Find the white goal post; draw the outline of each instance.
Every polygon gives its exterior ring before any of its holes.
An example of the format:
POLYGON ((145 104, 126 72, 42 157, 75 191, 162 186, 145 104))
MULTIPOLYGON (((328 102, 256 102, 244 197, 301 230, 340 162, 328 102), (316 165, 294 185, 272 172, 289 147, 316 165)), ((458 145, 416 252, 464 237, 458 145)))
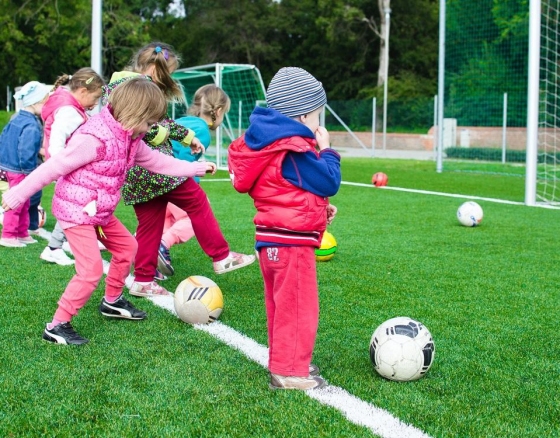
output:
POLYGON ((256 66, 249 64, 236 64, 215 63, 180 69, 174 72, 172 76, 182 87, 184 91, 186 106, 174 105, 172 109, 172 118, 178 118, 185 114, 197 89, 204 85, 213 84, 223 89, 230 98, 231 102, 231 107, 222 124, 216 131, 213 146, 206 152, 210 155, 215 154, 216 162, 219 169, 227 169, 227 147, 229 143, 242 134, 249 124, 249 117, 255 106, 265 100, 265 87, 260 72, 256 66))

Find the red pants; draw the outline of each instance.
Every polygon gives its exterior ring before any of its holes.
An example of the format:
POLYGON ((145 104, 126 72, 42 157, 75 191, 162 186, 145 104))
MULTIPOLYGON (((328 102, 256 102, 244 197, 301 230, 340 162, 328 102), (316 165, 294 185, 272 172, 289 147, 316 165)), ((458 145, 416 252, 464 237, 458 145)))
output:
POLYGON ((158 249, 161 241, 166 215, 166 209, 169 201, 186 212, 191 220, 195 235, 203 251, 215 261, 221 261, 229 255, 229 246, 220 229, 217 221, 211 209, 207 196, 200 186, 192 178, 188 178, 185 182, 169 192, 144 203, 135 204, 134 208, 138 222, 136 237, 138 244, 138 252, 136 256, 134 276, 136 281, 143 282, 153 281, 157 265, 158 249))
POLYGON ((122 293, 126 278, 130 272, 131 262, 136 254, 137 244, 135 239, 121 222, 113 216, 107 225, 102 227, 103 235, 99 234, 98 227, 91 225, 78 225, 64 230, 67 239, 75 259, 76 274, 72 277, 58 303, 59 307, 53 317, 60 321, 70 321, 87 302, 97 287, 103 275, 102 257, 98 245, 98 238, 112 255, 109 271, 105 281, 106 287, 105 296, 111 301, 119 297, 122 293))
POLYGON ((318 291, 314 248, 309 245, 299 247, 270 247, 262 248, 259 252, 260 266, 264 281, 269 349, 269 372, 284 376, 292 376, 307 377, 315 343, 318 325, 319 312, 318 291))

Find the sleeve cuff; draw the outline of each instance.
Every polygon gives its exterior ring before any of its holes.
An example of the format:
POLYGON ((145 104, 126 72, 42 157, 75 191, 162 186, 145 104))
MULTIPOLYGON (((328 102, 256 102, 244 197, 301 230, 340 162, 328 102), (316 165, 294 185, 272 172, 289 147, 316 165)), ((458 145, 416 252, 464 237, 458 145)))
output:
POLYGON ((157 134, 150 143, 155 144, 153 145, 158 145, 164 142, 167 136, 168 130, 167 128, 161 125, 158 125, 158 130, 157 134))
POLYGON ((189 128, 188 133, 183 139, 181 142, 182 145, 186 147, 190 145, 195 136, 195 134, 194 130, 190 129, 189 128))

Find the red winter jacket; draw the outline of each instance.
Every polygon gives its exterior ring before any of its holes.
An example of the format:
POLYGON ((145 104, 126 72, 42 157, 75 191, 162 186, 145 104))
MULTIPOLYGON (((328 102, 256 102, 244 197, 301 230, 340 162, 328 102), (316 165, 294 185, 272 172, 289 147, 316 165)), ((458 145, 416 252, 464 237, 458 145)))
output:
POLYGON ((234 141, 228 149, 228 162, 231 180, 235 189, 243 193, 248 192, 253 199, 257 212, 254 218, 257 241, 293 245, 305 245, 319 247, 321 238, 326 226, 326 208, 328 204, 328 198, 319 196, 295 186, 282 176, 282 163, 289 151, 304 153, 311 151, 318 154, 315 149, 316 140, 297 136, 280 139, 259 150, 250 149, 246 144, 244 136, 234 141))

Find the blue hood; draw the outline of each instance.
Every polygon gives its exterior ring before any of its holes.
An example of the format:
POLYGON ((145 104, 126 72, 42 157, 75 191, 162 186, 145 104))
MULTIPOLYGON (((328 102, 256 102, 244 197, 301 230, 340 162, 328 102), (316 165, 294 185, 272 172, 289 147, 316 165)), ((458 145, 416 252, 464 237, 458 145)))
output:
POLYGON ((256 107, 250 117, 250 125, 245 134, 245 142, 250 149, 259 150, 267 146, 280 139, 296 136, 315 139, 315 135, 307 126, 282 114, 274 109, 261 107, 256 107))

